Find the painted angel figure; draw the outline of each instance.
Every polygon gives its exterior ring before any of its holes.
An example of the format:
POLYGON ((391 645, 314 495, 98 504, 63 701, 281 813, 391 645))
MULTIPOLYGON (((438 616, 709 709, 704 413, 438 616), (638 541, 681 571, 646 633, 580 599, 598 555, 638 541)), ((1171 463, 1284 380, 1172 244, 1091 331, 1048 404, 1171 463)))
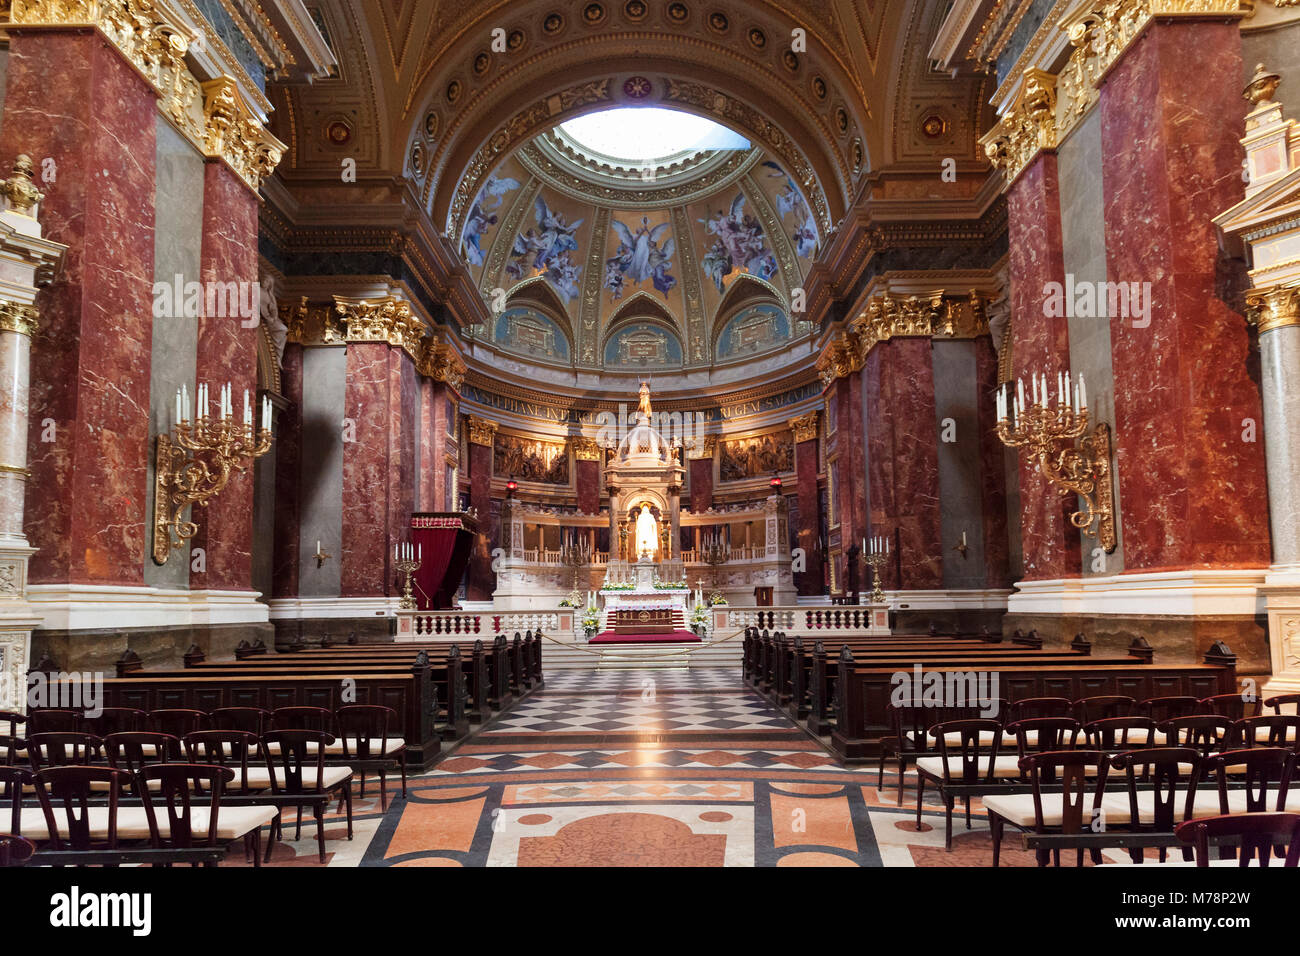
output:
POLYGON ((671 229, 671 225, 665 222, 651 228, 648 217, 643 216, 634 234, 625 223, 612 219, 612 227, 619 236, 621 242, 616 259, 621 272, 635 284, 639 284, 659 272, 662 276, 670 267, 675 248, 674 240, 670 235, 661 247, 660 242, 671 229))
POLYGON ((483 264, 484 254, 480 240, 486 233, 489 228, 496 224, 498 217, 494 214, 486 214, 480 201, 476 201, 472 207, 466 221, 462 240, 464 256, 471 265, 478 266, 483 264))
POLYGON ((578 244, 573 234, 585 220, 580 219, 571 224, 567 223, 563 214, 551 211, 543 197, 537 196, 535 207, 536 219, 542 230, 537 239, 537 251, 534 261, 534 267, 546 268, 564 252, 578 250, 578 244))

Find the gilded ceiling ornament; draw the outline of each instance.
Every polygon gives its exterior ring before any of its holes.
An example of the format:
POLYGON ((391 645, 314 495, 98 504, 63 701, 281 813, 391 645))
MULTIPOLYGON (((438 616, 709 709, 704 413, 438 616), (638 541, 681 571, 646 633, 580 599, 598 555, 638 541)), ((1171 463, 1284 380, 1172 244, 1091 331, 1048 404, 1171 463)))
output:
POLYGON ((1057 144, 1055 76, 1043 70, 1030 69, 1025 72, 1020 92, 1014 105, 980 141, 991 163, 1004 171, 1004 185, 1008 187, 1042 150, 1054 150, 1057 144))
POLYGON ((814 409, 806 414, 789 420, 789 426, 793 433, 795 444, 818 438, 818 427, 819 411, 814 409))
POLYGON ((335 311, 346 326, 346 342, 382 342, 403 350, 415 361, 419 362, 423 349, 422 340, 425 336, 425 325, 413 312, 408 302, 392 296, 371 300, 342 297, 335 295, 335 311))
POLYGON ((424 339, 424 348, 417 362, 417 372, 435 381, 444 383, 458 393, 461 389, 467 369, 465 364, 455 349, 442 339, 441 332, 424 339))
POLYGON ((575 459, 581 461, 601 461, 603 457, 603 450, 594 438, 578 437, 571 437, 569 441, 574 453, 575 459))

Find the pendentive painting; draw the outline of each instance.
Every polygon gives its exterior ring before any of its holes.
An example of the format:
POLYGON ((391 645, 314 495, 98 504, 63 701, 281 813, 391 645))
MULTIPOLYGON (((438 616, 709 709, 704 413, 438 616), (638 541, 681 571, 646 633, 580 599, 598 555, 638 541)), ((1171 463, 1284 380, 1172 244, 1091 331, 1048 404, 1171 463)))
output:
POLYGON ((516 480, 561 485, 569 484, 569 471, 567 447, 564 443, 547 442, 498 433, 495 437, 493 472, 499 476, 513 476, 516 480))
POLYGON ((794 448, 792 431, 786 430, 780 432, 722 443, 719 467, 720 481, 735 481, 770 475, 774 472, 787 472, 794 469, 794 448))

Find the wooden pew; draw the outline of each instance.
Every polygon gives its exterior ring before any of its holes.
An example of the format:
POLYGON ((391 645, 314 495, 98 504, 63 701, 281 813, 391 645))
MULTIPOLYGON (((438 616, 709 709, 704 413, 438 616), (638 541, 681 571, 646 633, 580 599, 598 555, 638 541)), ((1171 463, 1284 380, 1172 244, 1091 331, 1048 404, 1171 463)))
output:
MULTIPOLYGON (((210 712, 218 708, 244 706, 273 710, 280 707, 307 705, 334 710, 348 702, 378 704, 390 707, 399 717, 399 731, 406 741, 410 760, 424 770, 436 760, 441 748, 435 722, 437 712, 435 688, 427 655, 418 650, 407 667, 353 668, 345 675, 355 681, 356 701, 342 701, 340 675, 247 670, 217 671, 176 671, 164 675, 138 670, 125 676, 103 679, 102 706, 135 708, 139 710, 188 709, 210 712)), ((42 661, 42 669, 52 689, 71 694, 78 680, 57 679, 58 669, 52 662, 42 661)))
MULTIPOLYGON (((1096 695, 1125 695, 1140 699, 1181 695, 1203 697, 1236 691, 1235 656, 1222 642, 1216 642, 1199 665, 1155 665, 1148 644, 1139 638, 1128 656, 1120 658, 1081 656, 1076 664, 1029 657, 1020 662, 1005 660, 980 666, 977 659, 966 658, 954 665, 926 664, 926 671, 944 674, 978 670, 998 674, 998 695, 1011 701, 1034 697, 1063 697, 1073 700, 1096 695)), ((869 660, 858 662, 846 647, 839 657, 835 705, 836 719, 831 748, 844 760, 862 759, 879 753, 880 738, 888 733, 886 712, 897 667, 869 660)))

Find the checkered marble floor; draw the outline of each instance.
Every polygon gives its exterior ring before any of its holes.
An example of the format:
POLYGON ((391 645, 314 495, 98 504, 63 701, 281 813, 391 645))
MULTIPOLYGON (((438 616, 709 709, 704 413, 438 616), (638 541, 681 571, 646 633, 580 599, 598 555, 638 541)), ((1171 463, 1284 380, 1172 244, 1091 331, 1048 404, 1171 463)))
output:
POLYGON ((790 720, 755 695, 729 694, 678 694, 661 687, 623 695, 609 692, 597 695, 556 694, 548 685, 545 693, 528 699, 487 728, 482 737, 490 738, 498 734, 525 732, 543 734, 588 733, 632 733, 643 734, 704 731, 761 731, 791 728, 790 720))
POLYGON ((745 692, 739 667, 720 667, 716 668, 670 669, 635 669, 594 672, 590 671, 570 671, 548 672, 545 679, 547 692, 596 693, 619 693, 644 690, 650 688, 660 691, 686 691, 721 690, 745 692))

